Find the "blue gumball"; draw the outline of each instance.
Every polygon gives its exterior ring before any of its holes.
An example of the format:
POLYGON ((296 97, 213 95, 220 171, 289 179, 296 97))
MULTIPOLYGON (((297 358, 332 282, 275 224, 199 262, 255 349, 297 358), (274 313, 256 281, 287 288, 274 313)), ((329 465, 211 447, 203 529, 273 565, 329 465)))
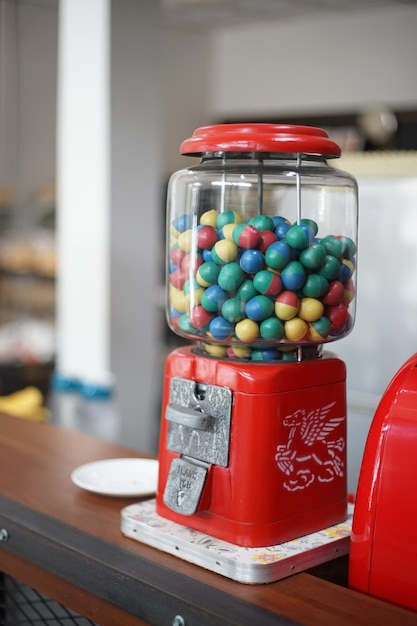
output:
POLYGON ((266 348, 264 349, 256 349, 252 350, 251 356, 251 360, 258 361, 269 361, 278 360, 280 357, 279 352, 274 348, 266 348))
POLYGON ((248 249, 243 252, 240 259, 240 264, 243 271, 249 274, 254 274, 263 268, 264 264, 264 255, 259 250, 255 249, 248 249))
POLYGON ((305 281, 306 273, 305 275, 305 270, 301 263, 297 261, 292 261, 287 264, 281 273, 281 279, 282 283, 287 290, 296 291, 302 287, 305 281))
POLYGON ((224 340, 228 338, 232 333, 234 327, 232 323, 227 320, 222 316, 217 316, 210 321, 209 327, 209 331, 213 338, 217 340, 224 340))
POLYGON ((203 293, 201 299, 201 304, 205 310, 214 313, 220 310, 223 304, 227 298, 227 294, 219 285, 215 284, 208 287, 203 293))

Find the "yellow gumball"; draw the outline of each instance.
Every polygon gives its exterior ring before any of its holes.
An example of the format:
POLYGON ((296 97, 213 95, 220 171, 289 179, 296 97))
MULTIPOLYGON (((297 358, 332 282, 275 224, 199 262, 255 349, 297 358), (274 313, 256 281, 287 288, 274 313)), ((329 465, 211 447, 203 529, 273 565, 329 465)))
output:
POLYGON ((321 301, 315 298, 308 297, 300 299, 300 305, 298 313, 298 316, 303 320, 310 322, 316 321, 322 317, 324 310, 324 306, 321 301))
POLYGON ((169 291, 169 301, 173 308, 180 313, 184 313, 188 311, 190 307, 190 299, 189 295, 184 294, 183 290, 178 289, 172 286, 169 291))
POLYGON ((238 339, 245 343, 251 342, 255 340, 259 335, 259 325, 255 321, 248 319, 244 319, 237 323, 235 327, 235 334, 238 339))
POLYGON ((232 223, 224 226, 222 230, 223 232, 224 237, 226 240, 233 241, 233 237, 232 236, 233 232, 237 225, 238 224, 232 223))
POLYGON ((180 248, 182 250, 187 253, 191 252, 194 234, 193 230, 189 229, 180 234, 177 241, 180 248))
POLYGON ((308 334, 309 328, 308 324, 305 321, 298 317, 295 317, 290 320, 286 321, 284 325, 285 337, 290 341, 294 341, 294 342, 302 340, 306 338, 308 334))
POLYGON ((226 346, 214 344, 207 344, 204 346, 205 352, 206 352, 211 356, 218 358, 224 358, 227 354, 227 350, 226 346))
POLYGON ((208 225, 213 227, 214 229, 216 226, 216 224, 219 213, 215 210, 213 209, 208 211, 207 211, 201 215, 200 220, 200 224, 203 225, 208 225))

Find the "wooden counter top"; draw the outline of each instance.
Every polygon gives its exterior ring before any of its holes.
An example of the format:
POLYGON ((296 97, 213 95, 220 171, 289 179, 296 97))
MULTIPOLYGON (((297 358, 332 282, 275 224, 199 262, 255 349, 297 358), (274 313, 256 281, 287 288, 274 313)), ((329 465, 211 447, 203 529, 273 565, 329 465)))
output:
POLYGON ((114 498, 82 491, 71 482, 70 473, 76 467, 87 462, 109 458, 147 456, 131 450, 47 423, 34 423, 0 414, 0 528, 7 531, 7 541, 0 542, 0 570, 35 588, 103 626, 123 626, 149 624, 171 626, 176 616, 182 616, 185 626, 258 625, 301 624, 308 626, 349 626, 353 624, 387 626, 394 624, 416 625, 416 614, 363 595, 308 573, 301 573, 269 585, 247 585, 235 582, 125 537, 120 532, 120 511, 125 505, 136 502, 138 498, 114 498))

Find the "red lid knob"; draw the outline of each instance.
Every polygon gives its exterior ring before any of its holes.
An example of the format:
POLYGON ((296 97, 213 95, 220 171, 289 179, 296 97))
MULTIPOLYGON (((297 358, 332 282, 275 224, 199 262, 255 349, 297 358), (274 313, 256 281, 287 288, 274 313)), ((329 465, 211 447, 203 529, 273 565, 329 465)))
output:
POLYGON ((283 124, 221 124, 197 128, 191 137, 183 142, 180 149, 181 154, 188 155, 200 155, 206 152, 253 152, 298 153, 331 157, 338 157, 342 154, 340 147, 333 141, 329 137, 325 130, 313 127, 283 124))

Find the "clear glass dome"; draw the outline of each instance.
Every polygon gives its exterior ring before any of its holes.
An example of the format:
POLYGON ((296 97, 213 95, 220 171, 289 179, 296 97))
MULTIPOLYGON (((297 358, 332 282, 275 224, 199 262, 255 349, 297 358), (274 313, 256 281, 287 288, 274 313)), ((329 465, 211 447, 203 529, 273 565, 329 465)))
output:
POLYGON ((200 164, 174 173, 169 182, 167 208, 167 317, 170 328, 179 335, 198 343, 204 352, 214 357, 271 360, 317 356, 323 344, 345 337, 354 326, 355 308, 358 211, 357 184, 353 177, 328 165, 327 158, 340 155, 340 151, 323 130, 308 127, 269 125, 222 125, 199 129, 183 144, 182 151, 187 154, 200 154, 200 164))

